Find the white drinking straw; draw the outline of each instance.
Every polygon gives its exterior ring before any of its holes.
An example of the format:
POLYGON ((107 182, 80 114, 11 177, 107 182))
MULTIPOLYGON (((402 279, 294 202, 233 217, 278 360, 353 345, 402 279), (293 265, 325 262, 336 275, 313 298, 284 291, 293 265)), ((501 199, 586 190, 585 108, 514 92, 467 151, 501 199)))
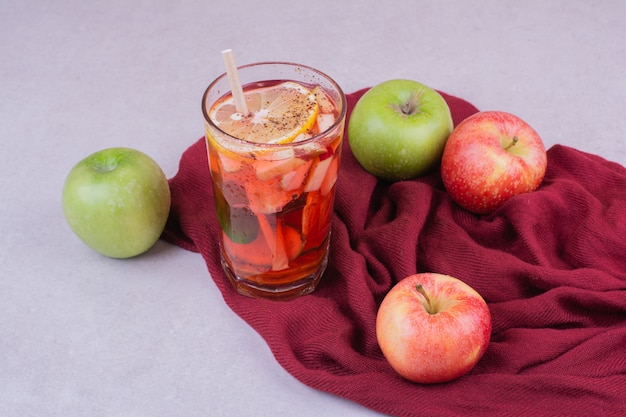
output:
POLYGON ((227 49, 222 51, 222 55, 232 94, 236 109, 240 113, 247 116, 249 112, 245 102, 244 95, 233 54, 232 49, 227 49))

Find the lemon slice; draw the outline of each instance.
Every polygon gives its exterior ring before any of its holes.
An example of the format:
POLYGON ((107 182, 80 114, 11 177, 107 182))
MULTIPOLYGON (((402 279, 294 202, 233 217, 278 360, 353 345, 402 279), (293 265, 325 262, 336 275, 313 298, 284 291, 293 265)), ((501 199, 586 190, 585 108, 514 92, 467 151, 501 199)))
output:
POLYGON ((315 94, 301 85, 291 81, 287 81, 273 86, 253 89, 243 92, 249 112, 247 115, 237 112, 232 95, 227 96, 215 105, 209 112, 209 116, 220 129, 232 136, 252 142, 261 143, 282 144, 291 142, 300 135, 308 132, 315 126, 319 108, 317 98, 315 94))

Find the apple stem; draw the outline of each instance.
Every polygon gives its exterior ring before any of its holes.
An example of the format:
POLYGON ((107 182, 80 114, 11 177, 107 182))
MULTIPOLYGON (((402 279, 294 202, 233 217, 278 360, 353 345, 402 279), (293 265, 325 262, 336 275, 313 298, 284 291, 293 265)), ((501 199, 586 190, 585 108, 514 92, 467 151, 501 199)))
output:
POLYGON ((429 314, 435 314, 434 308, 433 308, 431 300, 426 291, 421 284, 418 283, 416 286, 416 290, 423 296, 426 301, 426 309, 429 314))
POLYGON ((412 90, 410 97, 400 106, 400 110, 403 114, 408 115, 416 114, 419 109, 419 105, 421 94, 412 90))
POLYGON ((512 142, 504 149, 507 150, 515 145, 518 141, 519 140, 517 136, 515 136, 512 138, 512 142))

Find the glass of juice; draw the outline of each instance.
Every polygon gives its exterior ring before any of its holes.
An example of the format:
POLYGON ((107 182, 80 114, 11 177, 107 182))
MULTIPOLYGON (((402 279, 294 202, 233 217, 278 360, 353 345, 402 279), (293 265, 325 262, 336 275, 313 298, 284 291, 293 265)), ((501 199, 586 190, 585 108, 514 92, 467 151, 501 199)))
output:
POLYGON ((335 186, 339 169, 346 112, 346 98, 338 84, 324 73, 307 66, 283 62, 264 62, 239 67, 238 72, 248 113, 239 112, 230 89, 228 77, 224 74, 211 83, 203 97, 203 109, 209 165, 213 186, 217 216, 221 227, 220 240, 221 262, 226 275, 238 292, 247 296, 285 300, 312 292, 317 285, 327 265, 335 186))

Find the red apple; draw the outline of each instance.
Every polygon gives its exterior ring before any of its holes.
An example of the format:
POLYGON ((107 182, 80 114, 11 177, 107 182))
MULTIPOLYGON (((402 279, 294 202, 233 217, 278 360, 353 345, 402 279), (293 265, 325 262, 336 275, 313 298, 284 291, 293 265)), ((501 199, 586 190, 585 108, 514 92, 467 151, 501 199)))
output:
POLYGON ((462 121, 453 131, 448 139, 442 156, 441 173, 444 185, 448 193, 455 202, 467 210, 479 214, 486 214, 492 212, 514 196, 536 190, 544 177, 547 164, 547 154, 541 138, 531 126, 515 115, 500 111, 483 111, 475 114, 462 121))
POLYGON ((378 310, 376 322, 376 334, 381 351, 393 369, 403 377, 413 382, 426 383, 437 383, 446 382, 461 377, 472 369, 483 355, 487 348, 491 332, 491 316, 487 305, 481 295, 461 280, 445 275, 433 273, 422 273, 407 277, 396 284, 385 297, 378 310))

